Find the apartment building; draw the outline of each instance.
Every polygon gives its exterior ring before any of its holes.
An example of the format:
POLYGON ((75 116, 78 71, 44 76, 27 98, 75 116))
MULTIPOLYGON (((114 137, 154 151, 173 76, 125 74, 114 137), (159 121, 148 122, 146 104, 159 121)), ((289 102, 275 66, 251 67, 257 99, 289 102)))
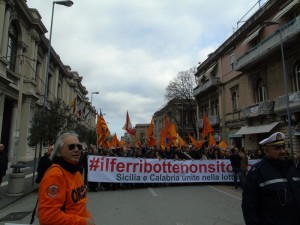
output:
POLYGON ((194 91, 194 96, 197 102, 198 129, 202 128, 202 119, 204 114, 208 115, 209 119, 215 130, 215 135, 226 141, 232 147, 244 147, 249 150, 259 148, 258 142, 273 132, 280 131, 286 134, 287 138, 286 143, 289 150, 293 146, 293 153, 299 150, 300 138, 299 126, 300 118, 300 19, 299 11, 300 7, 299 0, 269 0, 263 5, 250 17, 245 21, 238 21, 243 23, 219 48, 209 55, 207 59, 198 66, 196 76, 198 84, 194 91))
POLYGON ((51 47, 50 63, 47 64, 49 45, 49 40, 44 36, 48 32, 41 20, 41 16, 37 10, 28 7, 25 0, 0 0, 0 142, 4 144, 8 150, 8 157, 11 162, 28 161, 33 160, 35 151, 27 145, 27 141, 32 118, 37 108, 46 107, 50 101, 57 99, 61 99, 65 104, 69 105, 76 99, 77 110, 69 113, 76 113, 79 121, 80 120, 88 126, 95 123, 95 110, 91 105, 87 96, 88 92, 81 82, 83 78, 76 71, 72 71, 71 67, 63 63, 55 50, 51 47), (76 111, 84 108, 89 113, 89 117, 83 117, 76 111))
POLYGON ((196 113, 196 102, 192 100, 192 103, 188 103, 185 99, 180 99, 174 98, 167 103, 163 108, 155 112, 152 118, 154 124, 154 128, 153 133, 158 143, 160 143, 160 137, 162 129, 165 128, 166 122, 166 116, 171 124, 175 124, 177 133, 181 136, 180 137, 188 143, 190 142, 189 140, 188 133, 195 137, 196 137, 200 134, 197 134, 196 124, 194 120, 196 113))

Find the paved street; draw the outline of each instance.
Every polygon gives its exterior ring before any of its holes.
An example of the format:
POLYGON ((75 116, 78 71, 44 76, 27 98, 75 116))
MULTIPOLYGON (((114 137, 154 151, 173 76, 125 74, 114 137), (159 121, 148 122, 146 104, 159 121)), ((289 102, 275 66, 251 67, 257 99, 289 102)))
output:
MULTIPOLYGON (((89 202, 88 207, 92 214, 97 224, 114 225, 157 225, 155 224, 166 225, 244 225, 241 209, 241 190, 235 190, 231 185, 208 185, 200 184, 198 185, 176 185, 172 186, 155 188, 151 187, 145 187, 128 190, 105 191, 91 192, 88 193, 89 202)), ((9 222, 12 223, 29 223, 30 219, 30 212, 34 207, 37 196, 37 192, 35 191, 2 209, 0 213, 0 225, 4 225, 2 218, 12 213, 19 213, 22 218, 9 222)), ((37 220, 35 224, 39 224, 37 220)))

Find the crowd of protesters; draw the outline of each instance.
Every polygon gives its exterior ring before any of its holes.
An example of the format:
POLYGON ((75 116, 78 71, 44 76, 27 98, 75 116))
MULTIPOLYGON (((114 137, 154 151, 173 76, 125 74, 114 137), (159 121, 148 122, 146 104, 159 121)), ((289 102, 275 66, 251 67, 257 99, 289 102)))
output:
MULTIPOLYGON (((81 162, 81 170, 84 175, 85 184, 88 186, 88 191, 95 192, 99 190, 115 190, 120 188, 123 189, 129 189, 143 185, 144 184, 129 184, 111 183, 107 183, 87 182, 87 156, 90 155, 106 156, 111 157, 124 157, 141 158, 162 159, 185 160, 214 160, 229 159, 233 151, 239 154, 241 158, 241 167, 242 175, 245 176, 246 174, 248 163, 248 159, 263 159, 263 153, 261 149, 249 150, 243 148, 237 149, 239 148, 219 148, 217 145, 212 147, 208 147, 196 148, 192 146, 179 148, 175 147, 166 147, 165 150, 159 148, 153 147, 133 147, 125 148, 121 147, 113 148, 103 148, 89 147, 85 149, 82 153, 81 162)), ((155 186, 159 186, 162 184, 150 184, 155 186)))

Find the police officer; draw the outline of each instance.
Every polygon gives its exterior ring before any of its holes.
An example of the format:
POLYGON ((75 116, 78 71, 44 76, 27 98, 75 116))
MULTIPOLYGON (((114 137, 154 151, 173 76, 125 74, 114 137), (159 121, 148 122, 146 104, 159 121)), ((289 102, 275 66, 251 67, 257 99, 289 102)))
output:
POLYGON ((300 225, 300 173, 293 164, 288 161, 287 158, 284 141, 285 136, 282 132, 277 132, 258 143, 265 147, 265 157, 259 162, 253 165, 248 173, 245 187, 243 192, 242 205, 243 214, 246 225, 300 225))

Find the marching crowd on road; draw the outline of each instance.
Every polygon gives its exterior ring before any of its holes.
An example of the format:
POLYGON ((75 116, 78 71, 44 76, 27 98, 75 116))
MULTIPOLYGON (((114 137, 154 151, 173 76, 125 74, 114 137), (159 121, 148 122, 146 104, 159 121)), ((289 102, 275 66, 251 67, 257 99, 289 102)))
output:
MULTIPOLYGON (((167 159, 176 160, 220 160, 225 159, 230 160, 234 177, 234 187, 243 189, 241 206, 246 225, 300 225, 300 166, 288 157, 288 153, 285 147, 285 134, 277 132, 259 142, 260 149, 250 151, 242 148, 223 149, 216 146, 198 149, 193 147, 182 148, 168 147, 164 150, 151 147, 109 148, 102 148, 88 147, 84 151, 76 134, 66 133, 60 136, 56 141, 55 145, 50 147, 47 153, 40 159, 36 182, 40 183, 39 190, 38 207, 40 224, 95 224, 91 215, 86 208, 87 196, 86 192, 102 190, 131 189, 142 184, 102 183, 88 182, 87 177, 87 159, 88 155, 95 155, 111 157, 151 158, 161 160, 167 159), (248 170, 248 163, 251 158, 260 160, 248 170)), ((6 174, 7 162, 3 159, 5 155, 4 146, 0 143, 1 179, 6 174)), ((166 184, 150 184, 156 186, 166 184)), ((300 160, 299 152, 296 159, 300 160)))

